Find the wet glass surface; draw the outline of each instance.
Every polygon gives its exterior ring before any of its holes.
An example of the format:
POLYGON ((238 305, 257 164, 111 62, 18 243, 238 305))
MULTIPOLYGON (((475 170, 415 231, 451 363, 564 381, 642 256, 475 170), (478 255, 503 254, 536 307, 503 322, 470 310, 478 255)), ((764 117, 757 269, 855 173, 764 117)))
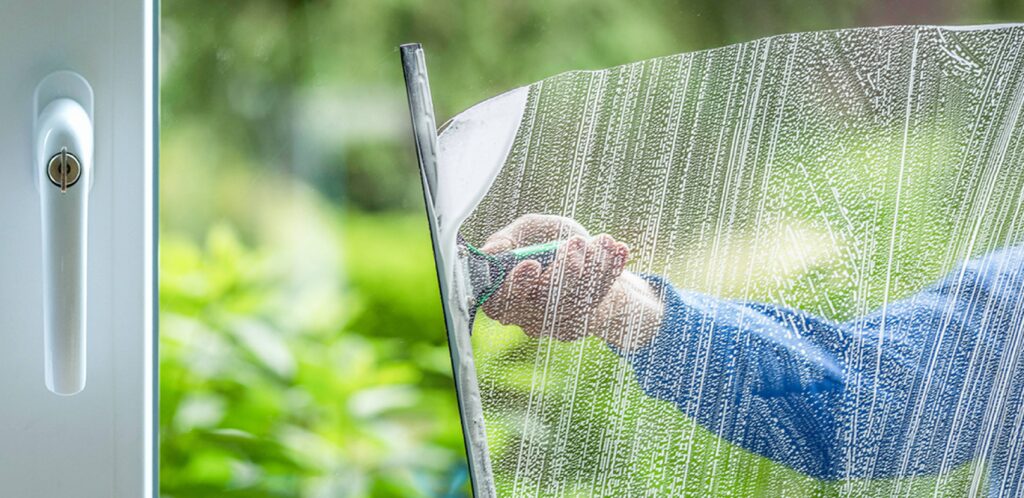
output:
POLYGON ((973 492, 1006 497, 1021 492, 1024 371, 1021 296, 1024 285, 1022 127, 1019 119, 1024 96, 1024 27, 980 28, 892 27, 784 35, 706 51, 659 58, 599 71, 566 73, 532 84, 510 153, 486 196, 460 230, 469 245, 494 254, 541 242, 562 241, 545 262, 527 255, 495 271, 501 288, 472 296, 481 307, 472 340, 490 454, 498 495, 705 496, 962 496, 973 492))

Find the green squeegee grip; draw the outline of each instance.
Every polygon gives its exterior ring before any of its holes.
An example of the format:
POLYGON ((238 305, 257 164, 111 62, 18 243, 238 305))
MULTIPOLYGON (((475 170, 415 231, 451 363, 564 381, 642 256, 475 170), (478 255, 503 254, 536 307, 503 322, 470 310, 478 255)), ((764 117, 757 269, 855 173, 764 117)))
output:
POLYGON ((525 260, 534 258, 538 256, 543 256, 552 255, 565 241, 552 241, 550 242, 513 249, 514 250, 508 251, 515 256, 519 260, 525 260))
MULTIPOLYGON (((557 250, 565 241, 553 241, 514 249, 503 253, 506 257, 511 256, 511 263, 514 265, 526 260, 536 260, 544 267, 550 264, 554 259, 557 250)), ((511 266, 506 266, 507 263, 502 263, 503 258, 498 255, 488 254, 473 246, 464 242, 468 250, 486 259, 493 268, 497 268, 501 273, 492 286, 484 291, 477 301, 475 306, 480 306, 489 299, 500 286, 511 269, 511 266)))
MULTIPOLYGON (((553 255, 564 242, 559 240, 528 246, 516 248, 506 252, 512 255, 518 260, 525 260, 535 258, 539 256, 544 257, 553 255)), ((467 243, 464 245, 472 252, 490 259, 495 258, 495 255, 489 254, 484 252, 478 248, 467 243)))

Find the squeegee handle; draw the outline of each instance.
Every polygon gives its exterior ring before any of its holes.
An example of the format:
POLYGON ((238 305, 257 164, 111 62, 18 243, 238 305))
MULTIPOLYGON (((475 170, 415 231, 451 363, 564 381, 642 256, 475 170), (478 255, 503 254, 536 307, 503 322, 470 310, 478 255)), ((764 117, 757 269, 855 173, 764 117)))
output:
POLYGON ((517 262, 528 260, 536 260, 545 268, 554 260, 557 250, 564 242, 560 240, 518 248, 509 251, 515 258, 517 262))
POLYGON ((527 260, 534 260, 539 262, 542 268, 546 268, 553 262, 558 249, 564 241, 555 241, 513 249, 496 255, 487 254, 463 241, 470 250, 488 261, 489 270, 484 270, 491 273, 491 282, 487 288, 482 290, 476 300, 475 306, 479 307, 490 298, 493 294, 502 284, 513 268, 520 263, 527 260), (497 276, 493 273, 497 271, 497 276))

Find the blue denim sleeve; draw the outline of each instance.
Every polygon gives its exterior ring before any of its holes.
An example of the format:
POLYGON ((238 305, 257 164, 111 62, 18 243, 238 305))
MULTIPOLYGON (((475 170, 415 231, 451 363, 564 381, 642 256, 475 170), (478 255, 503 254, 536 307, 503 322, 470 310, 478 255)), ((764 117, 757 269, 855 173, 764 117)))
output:
POLYGON ((642 387, 648 395, 671 402, 701 425, 735 444, 811 475, 826 478, 833 473, 837 417, 834 409, 844 388, 843 366, 834 352, 804 337, 811 329, 817 334, 843 334, 837 325, 791 309, 761 304, 733 302, 690 291, 678 290, 659 277, 644 277, 663 297, 665 312, 660 331, 651 342, 635 351, 622 353, 631 363, 642 387))
MULTIPOLYGON (((1000 380, 1017 375, 1007 353, 1009 343, 1020 338, 1024 280, 1024 247, 1013 247, 994 251, 961 264, 935 284, 907 298, 895 301, 847 324, 845 328, 858 334, 846 351, 851 360, 846 377, 858 379, 847 386, 862 393, 859 404, 852 395, 842 411, 844 430, 865 443, 864 460, 871 459, 875 475, 932 474, 945 471, 977 458, 979 449, 999 443, 980 439, 999 431, 1000 410, 1014 410, 1013 389, 999 392, 1000 380)), ((1004 462, 990 454, 985 456, 995 476, 1006 470, 1004 462)))
POLYGON ((845 323, 836 323, 795 309, 763 303, 729 301, 690 291, 677 289, 658 276, 644 277, 662 297, 666 311, 660 330, 652 341, 635 351, 619 351, 630 362, 646 394, 672 403, 696 422, 741 447, 821 479, 932 473, 973 459, 986 410, 991 401, 1009 332, 1018 327, 1024 301, 1024 248, 1010 248, 964 263, 933 286, 845 323), (957 440, 954 450, 946 451, 951 437, 957 440), (842 441, 858 441, 852 449, 842 441))

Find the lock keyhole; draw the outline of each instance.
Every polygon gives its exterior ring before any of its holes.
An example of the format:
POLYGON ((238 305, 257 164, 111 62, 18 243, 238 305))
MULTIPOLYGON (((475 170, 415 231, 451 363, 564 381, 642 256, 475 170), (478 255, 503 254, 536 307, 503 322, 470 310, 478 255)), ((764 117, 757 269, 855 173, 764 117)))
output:
POLYGON ((72 153, 68 152, 66 147, 62 147, 61 151, 51 157, 47 168, 49 180, 56 186, 59 187, 62 193, 66 192, 68 188, 76 184, 81 175, 81 166, 77 157, 72 153))

